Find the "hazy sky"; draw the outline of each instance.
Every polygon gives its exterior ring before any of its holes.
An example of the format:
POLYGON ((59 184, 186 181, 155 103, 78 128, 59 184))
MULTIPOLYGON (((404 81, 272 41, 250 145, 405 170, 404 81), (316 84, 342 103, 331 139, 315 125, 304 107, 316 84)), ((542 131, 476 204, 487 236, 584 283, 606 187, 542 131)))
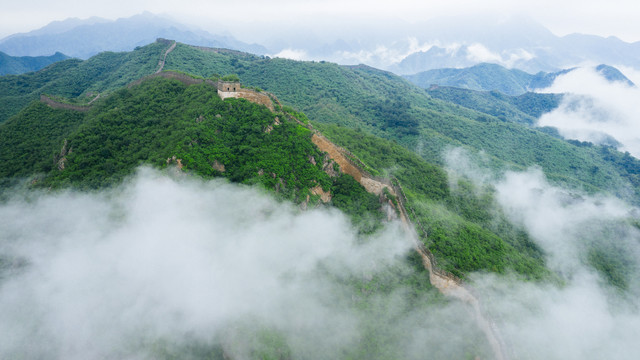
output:
POLYGON ((61 20, 71 17, 85 18, 96 16, 112 19, 129 16, 145 11, 169 14, 182 21, 198 25, 206 30, 223 29, 234 31, 234 25, 219 26, 225 22, 250 24, 258 22, 268 21, 274 24, 293 23, 313 24, 323 23, 329 26, 334 18, 357 19, 384 26, 379 20, 392 18, 413 22, 423 21, 433 17, 484 14, 495 14, 499 16, 520 15, 529 15, 558 35, 577 32, 607 36, 614 35, 626 41, 640 41, 640 25, 636 22, 640 11, 640 3, 636 0, 524 0, 520 1, 504 0, 486 0, 481 2, 470 0, 430 1, 401 0, 391 1, 371 0, 282 0, 264 1, 260 0, 230 1, 186 0, 178 2, 162 0, 114 0, 107 2, 79 2, 75 0, 60 0, 56 1, 34 0, 13 1, 3 0, 0 16, 0 38, 18 32, 25 32, 41 27, 54 20, 61 20))

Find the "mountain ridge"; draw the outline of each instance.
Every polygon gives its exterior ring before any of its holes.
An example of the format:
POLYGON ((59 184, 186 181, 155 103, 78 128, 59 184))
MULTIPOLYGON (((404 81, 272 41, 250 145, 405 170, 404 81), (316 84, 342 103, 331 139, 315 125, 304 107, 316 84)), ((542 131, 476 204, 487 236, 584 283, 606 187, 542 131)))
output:
MULTIPOLYGON (((428 89, 433 85, 454 87, 479 91, 499 91, 507 95, 516 96, 529 92, 550 87, 557 77, 573 71, 578 68, 572 68, 550 73, 540 72, 532 74, 516 69, 509 69, 497 64, 489 63, 482 63, 468 68, 448 68, 431 70, 403 77, 423 88, 428 89)), ((593 68, 610 82, 622 82, 629 86, 636 86, 624 74, 614 67, 602 63, 593 68)))
POLYGON ((132 51, 135 47, 145 45, 153 41, 157 38, 170 38, 185 42, 207 46, 226 47, 258 53, 267 53, 266 49, 260 45, 243 43, 228 35, 213 35, 205 31, 188 27, 166 17, 159 16, 146 12, 126 18, 120 18, 112 21, 99 18, 92 18, 84 20, 71 19, 51 24, 39 29, 26 33, 11 35, 0 40, 0 50, 15 56, 36 56, 60 51, 70 56, 85 59, 104 51, 132 51))
POLYGON ((39 70, 53 63, 68 59, 68 56, 60 52, 56 52, 55 54, 48 56, 12 56, 0 51, 0 76, 7 75, 15 75, 39 70))

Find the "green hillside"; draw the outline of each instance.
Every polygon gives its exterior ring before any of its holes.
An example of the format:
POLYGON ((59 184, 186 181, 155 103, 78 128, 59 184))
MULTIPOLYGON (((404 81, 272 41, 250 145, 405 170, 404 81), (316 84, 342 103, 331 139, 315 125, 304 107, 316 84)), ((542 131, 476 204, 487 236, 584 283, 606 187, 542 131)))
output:
MULTIPOLYGON (((322 62, 303 62, 262 57, 226 50, 201 50, 180 43, 166 58, 165 69, 192 72, 204 78, 236 73, 245 85, 264 89, 276 94, 283 104, 302 111, 329 137, 357 155, 377 174, 397 178, 405 189, 417 221, 422 222, 432 242, 428 244, 446 269, 460 276, 480 268, 503 273, 511 268, 528 277, 540 277, 544 272, 540 253, 520 230, 506 225, 506 220, 492 213, 492 192, 473 190, 470 183, 458 184, 463 191, 451 194, 442 164, 442 152, 451 146, 462 146, 487 155, 489 164, 498 169, 540 166, 551 180, 590 191, 612 191, 628 197, 628 182, 637 193, 640 183, 640 161, 610 149, 577 142, 568 142, 521 124, 435 98, 405 80, 390 73, 363 66, 348 67, 322 62)), ((274 128, 271 136, 264 132, 276 115, 242 100, 219 101, 214 88, 205 84, 189 86, 163 79, 152 79, 127 89, 122 86, 153 72, 170 44, 162 40, 129 53, 105 53, 83 62, 76 60, 65 61, 37 73, 0 78, 8 85, 3 92, 14 97, 20 87, 26 88, 19 101, 29 101, 42 92, 65 97, 70 102, 87 103, 89 92, 104 94, 87 113, 51 109, 36 101, 0 126, 2 177, 28 178, 37 173, 36 183, 45 186, 103 187, 121 180, 141 163, 164 167, 179 160, 184 169, 205 176, 224 176, 235 182, 259 184, 297 202, 305 201, 311 187, 319 186, 336 194, 364 194, 350 179, 328 179, 321 170, 321 156, 305 138, 311 136, 308 129, 292 124, 274 128), (317 160, 315 167, 308 164, 309 156, 317 160)), ((375 230, 376 202, 370 199, 355 204, 337 197, 333 203, 349 213, 365 232, 375 230)), ((516 114, 530 116, 544 106, 526 97, 508 103, 516 114)))
MULTIPOLYGON (((534 165, 540 165, 551 180, 590 191, 601 190, 624 194, 626 180, 602 155, 597 148, 579 147, 540 131, 512 122, 505 122, 491 115, 437 99, 405 80, 390 73, 364 66, 342 66, 321 62, 303 62, 281 59, 271 59, 225 51, 202 51, 180 43, 167 59, 166 69, 182 70, 206 77, 218 74, 237 73, 242 81, 274 93, 283 103, 301 110, 315 121, 359 129, 383 138, 394 140, 433 163, 442 163, 442 150, 450 146, 464 146, 487 153, 496 168, 508 167, 521 169, 534 165)), ((524 98, 520 106, 531 112, 540 107, 524 98)))
POLYGON ((448 86, 473 90, 486 91, 496 90, 509 95, 519 95, 529 91, 532 82, 536 81, 541 83, 540 79, 523 71, 515 69, 508 69, 496 64, 483 63, 468 68, 460 69, 448 68, 431 70, 412 75, 405 76, 408 80, 421 87, 428 88, 432 85, 448 86))
POLYGON ((562 94, 545 94, 528 92, 524 94, 516 96, 509 96, 497 91, 480 91, 451 87, 445 87, 435 86, 426 91, 431 96, 438 99, 457 104, 464 107, 482 112, 495 117, 503 121, 511 121, 527 125, 534 125, 539 117, 543 114, 551 111, 558 107, 562 98, 562 94))
POLYGON ((131 52, 114 53, 110 52, 101 53, 85 61, 70 59, 58 62, 40 71, 21 75, 10 75, 0 77, 0 101, 3 105, 0 109, 0 123, 17 113, 33 100, 38 99, 41 94, 51 94, 73 99, 78 102, 88 102, 98 93, 112 91, 155 71, 162 56, 168 45, 163 42, 156 42, 131 52))
POLYGON ((20 74, 39 70, 53 63, 67 59, 69 57, 59 52, 57 52, 50 56, 11 56, 3 52, 0 52, 0 76, 11 74, 20 74))
MULTIPOLYGON (((505 106, 504 99, 483 98, 487 103, 472 109, 438 99, 403 79, 390 73, 364 66, 342 66, 321 62, 304 62, 256 56, 235 51, 214 49, 199 49, 181 43, 166 58, 165 70, 176 70, 204 77, 236 73, 244 84, 261 88, 275 94, 283 104, 291 106, 307 114, 313 121, 359 129, 377 136, 395 141, 432 163, 442 163, 442 151, 449 146, 466 146, 474 152, 486 152, 494 168, 512 168, 521 169, 534 165, 540 166, 548 177, 554 181, 589 191, 608 191, 620 195, 626 193, 627 173, 619 171, 619 166, 612 164, 599 147, 586 147, 566 142, 550 134, 516 123, 518 116, 525 121, 548 106, 525 96, 509 103, 508 111, 503 114, 492 111, 494 106, 499 109, 505 106), (498 117, 506 117, 509 121, 505 122, 498 117)), ((58 95, 85 104, 98 93, 105 94, 154 71, 171 42, 159 41, 129 53, 103 53, 86 61, 66 60, 37 73, 0 77, 0 99, 4 104, 0 120, 7 118, 43 93, 58 95)))
MULTIPOLYGON (((17 115, 0 126, 0 137, 7 139, 0 144, 1 177, 6 181, 27 178, 38 186, 49 187, 71 186, 81 188, 100 188, 117 183, 133 172, 136 167, 146 164, 162 168, 172 164, 181 166, 182 170, 207 177, 222 176, 234 182, 259 185, 277 192, 279 196, 298 202, 319 202, 319 196, 312 194, 309 189, 319 186, 334 196, 330 203, 351 215, 354 221, 366 233, 378 228, 381 215, 377 198, 365 192, 360 185, 347 175, 331 178, 323 169, 327 164, 325 158, 310 141, 311 133, 307 128, 289 120, 275 126, 275 118, 289 118, 292 114, 274 114, 264 107, 242 100, 219 100, 216 88, 206 83, 188 86, 176 80, 153 78, 129 88, 123 88, 98 101, 89 112, 53 109, 36 100, 17 115)), ((505 223, 498 228, 490 215, 491 199, 486 197, 483 204, 468 198, 469 194, 449 193, 447 177, 443 169, 427 162, 415 154, 396 144, 362 132, 332 125, 321 127, 322 131, 361 158, 375 174, 396 177, 405 189, 411 204, 421 204, 416 218, 435 232, 451 227, 453 231, 431 236, 427 246, 433 248, 447 270, 461 276, 471 271, 486 269, 499 272, 514 269, 527 277, 540 277, 544 272, 540 251, 523 252, 522 246, 532 245, 505 223), (435 221, 430 211, 437 207, 444 216, 435 221), (463 243, 467 244, 466 251, 455 248, 463 243), (393 167, 393 174, 384 173, 393 167), (469 236, 459 238, 459 232, 469 236)))
MULTIPOLYGON (((51 189, 72 187, 85 190, 100 189, 114 185, 131 175, 139 165, 148 165, 158 168, 179 167, 186 173, 206 178, 223 177, 232 182, 256 186, 301 206, 330 206, 339 208, 349 216, 363 238, 381 227, 383 216, 380 197, 368 193, 349 175, 330 175, 326 168, 337 169, 311 141, 312 131, 295 119, 304 115, 293 112, 271 112, 266 107, 240 99, 220 100, 216 88, 205 82, 188 86, 177 80, 155 77, 143 81, 136 85, 119 89, 95 102, 89 112, 55 109, 36 100, 17 115, 0 125, 0 148, 1 176, 6 184, 24 182, 27 186, 51 189), (309 190, 319 187, 333 195, 331 201, 326 204, 309 190)), ((439 208, 446 208, 450 217, 459 224, 457 231, 471 230, 473 236, 468 250, 457 252, 450 244, 458 243, 454 234, 444 234, 429 244, 442 260, 442 265, 462 276, 467 272, 479 269, 501 272, 513 268, 525 277, 539 278, 546 273, 539 254, 520 255, 509 238, 502 239, 468 217, 454 215, 455 208, 461 204, 448 190, 446 174, 440 167, 427 163, 418 156, 391 142, 343 128, 331 126, 322 129, 334 138, 366 145, 365 150, 357 149, 357 154, 371 164, 371 170, 379 174, 390 164, 398 164, 397 177, 405 186, 412 199, 429 202, 439 208), (387 155, 374 161, 369 158, 383 150, 387 155), (479 258, 477 262, 465 262, 469 256, 479 258), (488 247, 484 242, 487 238, 495 242, 488 247), (500 253, 490 252, 496 246, 500 253)), ((334 279, 345 294, 332 300, 358 314, 358 325, 362 339, 341 353, 343 358, 354 359, 388 358, 403 353, 404 324, 396 321, 409 313, 416 314, 427 313, 431 305, 443 303, 442 297, 429 283, 429 277, 417 253, 413 252, 398 264, 379 272, 371 280, 354 277, 338 277, 334 279), (403 294, 401 298, 388 295, 394 293, 403 294)), ((209 344, 191 344, 186 348, 164 343, 160 339, 144 346, 151 348, 155 358, 173 358, 182 354, 198 356, 204 351, 211 356, 221 351, 215 339, 209 344)), ((250 334, 259 333, 262 341, 257 345, 255 358, 289 351, 286 337, 273 328, 257 324, 250 334)), ((480 332, 472 325, 464 331, 471 335, 457 341, 457 354, 488 354, 489 350, 480 332)))

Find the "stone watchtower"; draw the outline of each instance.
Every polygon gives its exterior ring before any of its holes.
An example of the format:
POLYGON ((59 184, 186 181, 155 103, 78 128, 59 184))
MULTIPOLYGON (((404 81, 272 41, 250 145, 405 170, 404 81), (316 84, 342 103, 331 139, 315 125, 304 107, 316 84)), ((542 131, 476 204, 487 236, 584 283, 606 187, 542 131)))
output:
POLYGON ((217 84, 217 88, 219 92, 236 92, 240 91, 241 87, 241 86, 240 82, 226 81, 219 80, 217 84))

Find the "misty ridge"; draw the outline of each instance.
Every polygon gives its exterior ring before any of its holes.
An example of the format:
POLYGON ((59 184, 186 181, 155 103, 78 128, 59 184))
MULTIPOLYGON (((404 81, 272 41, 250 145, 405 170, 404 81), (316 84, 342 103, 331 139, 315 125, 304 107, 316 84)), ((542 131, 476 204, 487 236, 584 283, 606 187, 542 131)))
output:
POLYGON ((587 194, 550 184, 540 169, 535 167, 523 172, 508 171, 500 174, 491 171, 474 161, 466 150, 457 147, 444 154, 452 177, 461 176, 472 180, 480 191, 494 191, 497 206, 516 224, 522 226, 543 249, 548 266, 558 277, 550 283, 521 282, 514 278, 478 273, 471 276, 471 285, 483 303, 489 316, 497 322, 515 358, 534 359, 600 359, 604 358, 633 359, 640 347, 635 339, 640 332, 640 304, 637 299, 640 292, 640 231, 637 224, 638 209, 616 198, 599 194, 587 194), (622 273, 609 273, 597 261, 603 256, 617 259, 624 264, 622 273), (623 284, 624 292, 611 284, 623 284))
MULTIPOLYGON (((0 358, 105 359, 636 359, 640 351, 640 218, 639 200, 640 116, 638 112, 640 75, 635 57, 613 64, 631 81, 609 81, 592 63, 619 61, 636 50, 614 38, 556 37, 537 23, 501 22, 476 35, 471 24, 448 34, 441 21, 367 34, 366 23, 341 40, 339 26, 307 42, 308 29, 274 40, 273 34, 291 24, 255 36, 268 48, 180 27, 171 32, 215 46, 233 45, 268 52, 273 57, 212 51, 164 40, 136 49, 120 72, 138 62, 155 71, 157 54, 171 54, 166 66, 183 66, 200 78, 220 78, 223 69, 258 91, 272 91, 292 107, 319 104, 314 117, 283 109, 243 122, 258 107, 239 99, 224 101, 200 88, 158 78, 137 89, 108 90, 94 108, 101 116, 74 114, 80 132, 61 133, 51 162, 0 184, 25 183, 0 190, 0 358), (554 106, 525 124, 433 97, 395 75, 364 66, 327 65, 324 60, 342 63, 365 63, 403 74, 446 65, 457 68, 485 62, 534 71, 554 71, 579 64, 573 71, 560 71, 550 87, 533 91, 560 96, 554 106), (336 194, 361 184, 352 178, 343 189, 322 163, 323 152, 301 156, 298 163, 316 167, 329 185, 289 186, 289 197, 280 194, 285 176, 311 178, 307 173, 284 174, 263 170, 267 159, 253 169, 232 152, 257 155, 276 149, 274 156, 285 160, 291 144, 262 148, 287 126, 292 130, 282 138, 311 144, 312 128, 302 123, 314 125, 376 177, 405 182, 409 205, 420 210, 415 230, 402 225, 397 197, 372 196, 377 216, 363 215, 365 221, 382 223, 365 232, 349 211, 340 211, 336 194), (482 270, 460 271, 464 289, 477 298, 481 314, 498 336, 505 354, 497 354, 472 304, 438 291, 416 248, 416 242, 431 249, 444 269, 459 259, 437 248, 457 241, 455 250, 481 256, 517 257, 505 249, 527 252, 530 274, 504 260, 500 269, 471 259, 482 270), (86 173, 97 178, 136 163, 148 163, 123 180, 80 191, 86 173), (588 40, 621 52, 589 60, 583 52, 588 40), (311 186, 334 195, 334 202, 308 201, 311 186), (575 162, 603 154, 620 158, 582 165, 575 162), (515 248, 500 237, 510 232, 529 249, 515 248), (133 161, 127 155, 111 161, 124 147, 135 156, 159 152, 133 161), (450 225, 440 244, 430 238, 434 231, 450 225), (153 146, 137 149, 132 143, 144 143, 147 135, 155 133, 153 146), (184 152, 169 158, 157 148, 177 149, 184 145, 184 152), (153 111, 134 103, 131 93, 152 104, 153 111), (159 120, 172 101, 184 107, 176 106, 163 124, 159 120), (392 146, 423 156, 415 161, 392 146), (413 36, 416 29, 432 29, 433 35, 413 36), (195 105, 196 95, 217 101, 195 105), (45 178, 51 174, 60 181, 49 188, 45 178), (97 138, 119 143, 107 150, 97 138), (213 156, 207 142, 225 150, 213 156), (272 188, 260 182, 263 175, 276 185, 272 188), (227 111, 239 111, 233 126, 227 111), (140 132, 129 138, 135 120, 140 132), (564 49, 572 41, 583 45, 564 49), (224 153, 226 166, 217 160, 224 153)), ((66 119, 64 113, 33 101, 28 109, 0 124, 11 135, 29 133, 15 119, 39 124, 41 119, 66 119)), ((364 206, 362 198, 352 197, 350 207, 364 206)), ((68 36, 75 25, 60 23, 68 36)), ((79 71, 92 62, 76 60, 79 71)), ((146 20, 153 24, 155 16, 145 12, 146 20)), ((101 30, 113 24, 100 20, 101 30)), ((37 150, 49 157, 50 149, 37 150)))
POLYGON ((445 304, 434 289, 416 294, 406 285, 390 286, 387 278, 429 280, 405 261, 412 249, 411 237, 394 221, 372 236, 361 238, 343 214, 331 209, 300 210, 289 203, 280 203, 258 190, 218 181, 204 181, 143 168, 132 180, 115 189, 91 193, 64 191, 52 194, 32 193, 18 195, 0 206, 0 245, 3 253, 0 286, 0 334, 0 353, 2 358, 143 358, 200 357, 199 352, 216 352, 237 358, 253 358, 273 342, 281 342, 279 356, 298 358, 341 358, 350 352, 373 325, 390 343, 385 351, 416 359, 427 349, 442 358, 457 357, 477 346, 479 334, 460 303, 445 304), (366 285, 382 282, 388 287, 364 301, 366 285))
MULTIPOLYGON (((621 82, 612 82, 608 81, 591 67, 582 67, 557 78, 551 87, 539 91, 550 93, 561 93, 565 94, 563 101, 558 108, 540 117, 537 126, 549 126, 557 128, 560 134, 566 138, 613 146, 624 152, 628 152, 636 158, 640 157, 640 118, 635 105, 640 101, 640 88, 621 82)), ((639 79, 638 72, 630 68, 622 69, 630 79, 639 79)))
MULTIPOLYGON (((469 352, 491 358, 467 306, 455 300, 446 300, 433 289, 417 294, 406 285, 395 285, 366 299, 361 286, 389 277, 429 279, 405 260, 413 253, 411 236, 393 221, 371 236, 362 237, 338 211, 322 208, 303 211, 288 203, 277 202, 259 190, 215 180, 205 181, 181 174, 141 168, 134 177, 115 189, 86 193, 66 190, 54 193, 30 192, 16 195, 0 206, 0 245, 3 253, 0 283, 0 332, 7 335, 0 340, 1 357, 106 358, 200 358, 203 352, 250 359, 277 342, 282 356, 294 358, 342 358, 358 345, 372 325, 382 334, 388 354, 377 347, 372 356, 380 359, 391 353, 402 358, 423 358, 426 351, 434 358, 458 358, 469 352)), ((539 169, 497 174, 475 162, 467 151, 456 147, 445 154, 452 183, 457 176, 471 179, 481 191, 495 191, 496 207, 529 232, 545 252, 550 269, 558 275, 556 282, 523 282, 511 275, 470 274, 469 286, 480 296, 482 307, 498 325, 512 357, 528 359, 604 358, 633 359, 640 348, 635 340, 640 330, 640 254, 637 209, 611 197, 575 193, 548 183, 539 169), (623 256, 625 273, 619 275, 624 284, 622 292, 594 267, 593 257, 602 249, 623 256)))

